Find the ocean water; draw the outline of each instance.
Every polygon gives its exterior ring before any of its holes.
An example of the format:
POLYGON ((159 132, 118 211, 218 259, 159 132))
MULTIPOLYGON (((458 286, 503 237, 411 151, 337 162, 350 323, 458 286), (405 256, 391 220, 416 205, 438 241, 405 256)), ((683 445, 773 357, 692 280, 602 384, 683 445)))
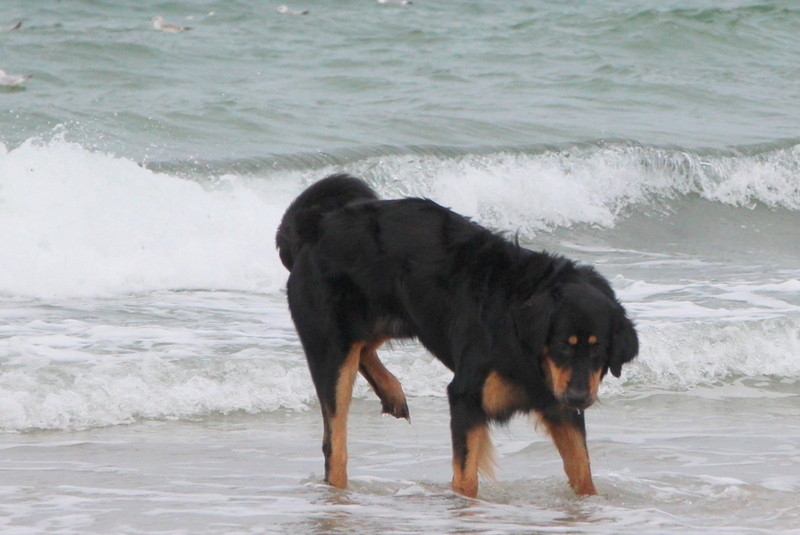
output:
POLYGON ((278 1, 218 1, 4 0, 0 6, 0 30, 22 21, 20 29, 0 32, 0 70, 34 76, 19 88, 0 88, 0 532, 4 534, 517 533, 800 533, 800 81, 800 6, 792 0, 416 1, 408 7, 366 0, 286 0, 292 9, 309 9, 306 17, 277 14, 278 1), (493 228, 517 234, 524 244, 594 264, 612 283, 639 328, 642 353, 618 378, 606 378, 599 403, 587 412, 588 442, 599 496, 581 499, 569 491, 555 447, 524 418, 494 432, 498 480, 483 482, 477 501, 450 493, 450 451, 446 389, 451 374, 416 343, 397 345, 381 353, 408 393, 412 424, 379 416, 380 404, 359 378, 350 424, 350 490, 341 492, 322 485, 321 420, 306 365, 285 305, 286 274, 273 247, 275 229, 286 206, 305 186, 335 171, 363 176, 386 198, 414 195, 429 197, 493 228), (179 34, 156 32, 149 20, 156 15, 193 29, 179 34))

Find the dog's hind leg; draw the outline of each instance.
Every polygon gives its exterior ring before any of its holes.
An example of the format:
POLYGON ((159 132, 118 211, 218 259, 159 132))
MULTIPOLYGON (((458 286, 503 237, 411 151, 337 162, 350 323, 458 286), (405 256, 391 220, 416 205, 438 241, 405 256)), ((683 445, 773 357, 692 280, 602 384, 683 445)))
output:
POLYGON ((325 459, 325 481, 336 488, 346 488, 348 483, 347 470, 348 455, 347 448, 347 422, 354 383, 367 337, 362 334, 367 332, 367 327, 358 323, 364 317, 359 308, 358 292, 349 286, 347 280, 331 280, 325 277, 314 257, 310 254, 300 254, 296 259, 287 282, 287 295, 290 311, 299 337, 302 343, 309 369, 321 407, 324 430, 322 447, 325 459))
POLYGON ((542 419, 562 458, 565 472, 568 476, 569 484, 578 495, 593 495, 597 494, 593 483, 586 439, 585 421, 583 411, 558 407, 554 407, 542 413, 542 419))
POLYGON ((364 345, 361 351, 359 370, 378 396, 382 404, 382 413, 391 415, 397 418, 404 418, 410 421, 409 411, 405 395, 398 379, 384 367, 377 354, 377 349, 389 338, 379 338, 364 345))
POLYGON ((287 295, 292 318, 303 346, 311 375, 320 404, 324 429, 322 448, 325 459, 325 481, 334 487, 347 488, 347 421, 354 381, 358 370, 362 350, 365 344, 364 339, 351 333, 342 332, 343 321, 341 315, 348 310, 334 299, 335 290, 323 280, 317 266, 309 260, 308 255, 301 255, 296 261, 287 283, 287 295))
POLYGON ((332 395, 332 399, 324 399, 320 395, 324 426, 323 451, 325 458, 325 481, 332 486, 343 489, 347 488, 348 481, 347 470, 348 455, 347 448, 347 421, 355 377, 358 369, 363 342, 355 342, 346 357, 339 367, 332 392, 328 390, 332 395))

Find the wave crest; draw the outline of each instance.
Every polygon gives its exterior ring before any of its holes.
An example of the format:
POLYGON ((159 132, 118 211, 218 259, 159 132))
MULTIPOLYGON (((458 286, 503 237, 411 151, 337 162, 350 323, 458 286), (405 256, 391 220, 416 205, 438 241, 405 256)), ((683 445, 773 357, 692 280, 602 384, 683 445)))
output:
POLYGON ((691 150, 614 141, 551 146, 462 148, 442 147, 365 147, 332 153, 211 162, 175 162, 143 165, 57 138, 46 142, 32 140, 10 150, 0 147, 0 227, 14 230, 0 234, 0 294, 34 296, 101 295, 184 288, 227 289, 250 291, 278 291, 286 277, 273 248, 274 231, 286 206, 304 186, 332 172, 344 171, 364 177, 386 198, 413 195, 429 197, 498 230, 520 231, 523 238, 579 225, 609 230, 633 214, 655 217, 680 207, 677 202, 695 197, 736 209, 800 210, 800 145, 795 141, 772 146, 719 150, 691 150))

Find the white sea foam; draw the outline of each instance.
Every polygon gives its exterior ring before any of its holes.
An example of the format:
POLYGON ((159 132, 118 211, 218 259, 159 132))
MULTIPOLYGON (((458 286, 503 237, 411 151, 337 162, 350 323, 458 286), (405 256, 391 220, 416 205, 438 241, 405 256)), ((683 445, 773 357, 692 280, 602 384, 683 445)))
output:
MULTIPOLYGON (((693 324, 653 326, 640 327, 641 351, 639 358, 625 370, 626 381, 630 384, 646 385, 650 388, 685 390, 701 385, 717 385, 737 377, 770 377, 800 379, 800 326, 796 317, 763 321, 741 322, 721 324, 705 320, 693 324)), ((619 392, 624 390, 614 387, 615 391, 619 392)))
MULTIPOLYGON (((235 412, 268 413, 281 409, 304 410, 316 405, 316 394, 283 300, 267 299, 262 295, 225 292, 171 292, 128 299, 66 301, 45 306, 37 303, 5 303, 0 330, 0 354, 4 358, 0 375, 0 431, 35 429, 78 429, 130 423, 142 419, 190 419, 235 412)), ((622 380, 607 376, 601 391, 601 399, 652 391, 683 391, 702 386, 716 386, 745 377, 794 382, 800 379, 800 325, 797 317, 745 322, 666 322, 665 318, 642 314, 639 323, 642 351, 637 361, 625 367, 622 380)), ((400 380, 408 397, 444 397, 453 374, 417 344, 409 343, 381 349, 382 360, 400 380)), ((714 390, 722 397, 764 396, 756 387, 744 385, 735 390, 714 390)), ((355 398, 374 400, 375 411, 380 406, 365 381, 357 380, 355 398)))
POLYGON ((735 207, 751 208, 759 204, 796 210, 800 207, 800 187, 796 178, 800 173, 800 149, 798 145, 751 155, 719 153, 700 154, 676 149, 646 147, 624 142, 557 149, 532 154, 509 151, 448 158, 427 156, 411 159, 403 157, 369 159, 353 167, 357 170, 376 175, 390 196, 410 194, 428 196, 457 210, 502 229, 544 230, 581 224, 611 228, 631 206, 658 204, 678 196, 697 195, 705 199, 735 207))
POLYGON ((4 372, 0 381, 0 430, 11 431, 30 429, 78 429, 130 423, 140 418, 173 419, 202 417, 212 413, 249 412, 270 412, 281 408, 302 409, 314 398, 306 369, 263 360, 226 362, 222 360, 193 362, 173 361, 157 356, 141 355, 137 360, 125 362, 106 360, 69 366, 53 366, 48 370, 31 366, 10 369, 4 372))
MULTIPOLYGON (((0 145, 0 260, 0 294, 36 296, 108 295, 175 288, 231 289, 275 292, 287 277, 273 248, 274 233, 283 211, 302 186, 338 169, 332 167, 302 172, 276 171, 256 179, 230 175, 220 179, 195 181, 149 170, 133 162, 56 138, 48 142, 32 140, 10 150, 0 145)), ((800 206, 796 177, 799 156, 797 147, 751 157, 709 156, 623 145, 582 147, 532 154, 506 153, 468 155, 449 158, 426 156, 412 161, 402 156, 370 158, 352 163, 344 170, 369 177, 385 198, 408 194, 425 195, 494 228, 537 232, 579 224, 612 228, 631 206, 660 202, 676 195, 697 194, 714 201, 746 206, 755 202, 794 209, 800 206)))
POLYGON ((87 150, 77 144, 55 139, 48 143, 30 141, 10 151, 0 148, 0 293, 8 295, 50 296, 103 295, 180 288, 275 290, 283 284, 285 273, 274 250, 274 231, 285 206, 296 192, 281 192, 281 183, 272 183, 267 191, 262 184, 230 176, 209 185, 150 171, 129 160, 87 150))

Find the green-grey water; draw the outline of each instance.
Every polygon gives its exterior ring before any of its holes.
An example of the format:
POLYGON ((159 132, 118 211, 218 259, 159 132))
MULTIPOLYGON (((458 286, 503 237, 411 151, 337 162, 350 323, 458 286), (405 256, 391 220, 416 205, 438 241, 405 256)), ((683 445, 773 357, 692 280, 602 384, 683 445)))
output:
POLYGON ((412 6, 381 5, 367 0, 292 0, 292 5, 311 10, 309 16, 279 16, 272 1, 143 2, 6 0, 0 10, 3 25, 22 20, 22 29, 0 34, 1 69, 35 75, 24 92, 2 95, 2 141, 14 144, 63 126, 72 139, 126 156, 157 159, 250 157, 364 145, 513 145, 618 138, 648 143, 720 147, 797 139, 800 120, 799 62, 800 6, 791 0, 502 2, 498 1, 420 2, 412 6), (194 29, 181 35, 153 31, 149 19, 155 14, 194 29))

